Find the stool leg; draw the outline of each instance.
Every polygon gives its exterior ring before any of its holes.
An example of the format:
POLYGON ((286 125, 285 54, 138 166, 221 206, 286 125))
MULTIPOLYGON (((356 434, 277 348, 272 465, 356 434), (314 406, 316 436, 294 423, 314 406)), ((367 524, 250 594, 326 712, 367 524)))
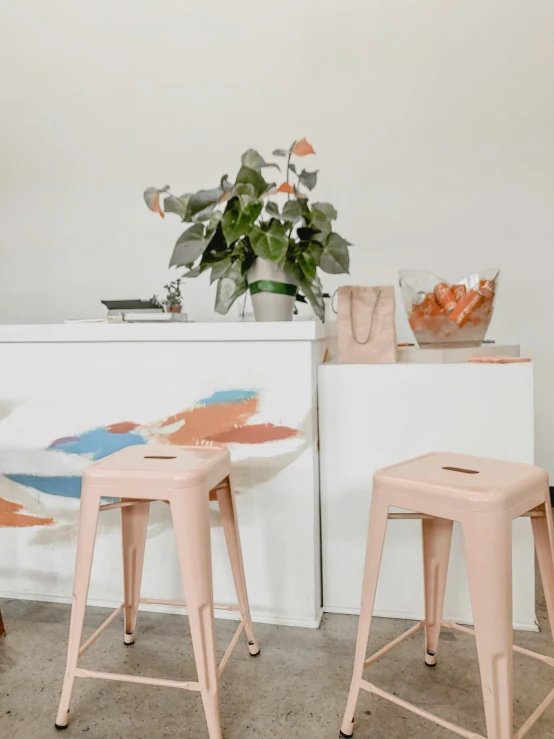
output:
POLYGON ((214 618, 210 524, 208 494, 191 488, 174 497, 170 502, 180 566, 186 598, 189 622, 200 688, 208 729, 209 739, 222 739, 219 706, 214 618))
POLYGON ((353 733, 354 715, 359 693, 363 672, 378 581, 380 567, 388 517, 388 501, 374 491, 372 501, 367 543, 364 576, 362 590, 362 599, 355 655, 354 668, 346 709, 340 733, 342 737, 351 737, 353 733))
POLYGON ((439 518, 422 519, 424 571, 425 593, 425 605, 426 621, 425 625, 426 645, 425 664, 431 667, 436 666, 436 656, 438 648, 442 619, 453 528, 453 521, 439 518))
POLYGON ((78 538, 69 634, 69 640, 66 667, 61 697, 55 727, 60 730, 68 727, 68 719, 69 705, 74 683, 79 651, 82 635, 85 612, 89 586, 98 519, 100 500, 95 494, 88 494, 83 483, 80 510, 78 538))
POLYGON ((550 499, 545 506, 546 518, 531 518, 532 525, 537 556, 545 598, 552 636, 554 639, 554 528, 552 520, 552 510, 550 504, 550 499))
POLYGON ((124 642, 127 646, 134 644, 136 623, 139 605, 148 520, 150 503, 147 502, 121 508, 122 522, 123 563, 124 573, 125 613, 125 625, 124 642))
POLYGON ((464 522, 464 536, 470 589, 485 710, 488 739, 507 739, 513 735, 513 644, 512 607, 512 520, 501 514, 491 514, 479 513, 464 522))
POLYGON ((217 488, 217 497, 234 581, 241 614, 248 642, 249 653, 253 656, 257 656, 261 653, 254 634, 251 617, 241 548, 239 528, 236 513, 236 506, 230 480, 228 477, 224 484, 217 488))

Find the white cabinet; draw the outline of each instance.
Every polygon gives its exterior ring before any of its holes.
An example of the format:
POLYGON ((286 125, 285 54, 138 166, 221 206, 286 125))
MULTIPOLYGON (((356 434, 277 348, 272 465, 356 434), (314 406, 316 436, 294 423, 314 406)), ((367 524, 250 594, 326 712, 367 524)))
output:
MULTIPOLYGON (((322 515, 322 547, 324 611, 355 614, 359 608, 373 472, 380 468, 430 451, 450 451, 528 463, 534 462, 533 395, 533 368, 531 363, 504 365, 448 364, 340 365, 329 363, 319 367, 320 459, 322 515)), ((424 616, 420 521, 390 521, 376 602, 376 615, 419 619, 424 616)), ((535 629, 534 574, 534 550, 529 520, 519 520, 514 523, 514 623, 517 628, 535 629)), ((461 531, 456 525, 452 550, 444 618, 470 623, 472 619, 461 531)))

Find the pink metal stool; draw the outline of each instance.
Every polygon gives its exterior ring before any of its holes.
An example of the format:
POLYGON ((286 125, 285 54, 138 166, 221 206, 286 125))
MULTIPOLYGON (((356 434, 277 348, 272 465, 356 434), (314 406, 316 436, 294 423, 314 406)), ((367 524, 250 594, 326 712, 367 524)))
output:
POLYGON ((434 453, 381 470, 375 473, 368 538, 360 617, 353 677, 341 731, 342 738, 353 736, 354 714, 360 689, 370 692, 468 739, 486 739, 415 706, 363 679, 364 669, 421 628, 425 629, 426 645, 425 663, 430 666, 435 666, 441 626, 476 635, 487 728, 487 739, 521 739, 554 701, 554 690, 517 732, 513 733, 513 650, 553 666, 554 659, 513 645, 512 620, 512 520, 527 514, 531 519, 551 629, 554 634, 554 531, 547 473, 533 466, 448 453, 434 453), (389 518, 422 518, 426 618, 366 660, 366 654, 387 522, 389 518), (459 521, 463 528, 475 630, 442 620, 453 521, 459 521), (415 513, 389 514, 389 506, 395 506, 415 513))
POLYGON ((233 492, 230 483, 231 466, 229 452, 220 448, 141 445, 127 448, 89 466, 84 472, 75 576, 67 662, 56 728, 67 729, 70 698, 76 676, 178 688, 201 692, 210 739, 222 739, 218 694, 218 680, 242 631, 246 633, 250 655, 257 656, 260 652, 253 631, 247 594, 233 492), (93 671, 77 667, 78 659, 120 612, 124 611, 125 629, 124 644, 134 644, 137 615, 140 602, 187 606, 198 678, 194 683, 93 671), (99 512, 121 507, 123 548, 125 601, 84 644, 80 647, 99 512), (171 509, 182 576, 187 602, 140 598, 140 593, 150 501, 167 501, 171 509), (213 596, 209 500, 217 496, 238 599, 238 605, 214 605, 213 596), (219 666, 216 661, 214 620, 214 609, 240 612, 241 622, 219 666), (101 497, 120 498, 120 502, 101 504, 101 497))

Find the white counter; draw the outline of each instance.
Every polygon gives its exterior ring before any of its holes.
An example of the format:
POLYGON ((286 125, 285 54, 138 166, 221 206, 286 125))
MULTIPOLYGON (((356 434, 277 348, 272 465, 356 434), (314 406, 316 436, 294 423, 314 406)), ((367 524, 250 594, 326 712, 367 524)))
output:
MULTIPOLYGON (((319 623, 321 608, 316 388, 317 368, 326 348, 325 329, 319 322, 298 320, 291 323, 137 324, 75 323, 59 325, 0 326, 0 563, 0 596, 70 602, 82 470, 92 461, 127 445, 161 441, 170 444, 226 444, 232 452, 247 580, 255 620, 314 627, 319 623)), ((172 528, 166 505, 152 505, 142 595, 159 599, 183 599, 172 528)), ((119 512, 102 513, 90 595, 92 604, 120 604, 122 580, 119 512)), ((215 601, 235 600, 217 508, 212 508, 215 601)))
POLYGON ((336 325, 330 328, 315 320, 296 320, 292 322, 257 323, 253 321, 200 323, 188 322, 164 323, 82 322, 70 322, 61 324, 11 325, 0 325, 0 343, 130 342, 196 342, 273 341, 314 341, 324 339, 328 333, 336 332, 336 325))
MULTIPOLYGON (((533 367, 531 363, 499 365, 485 364, 400 364, 394 365, 321 365, 319 371, 320 449, 324 611, 354 613, 359 610, 373 474, 378 469, 431 451, 450 451, 527 463, 534 463, 533 367)), ((423 578, 420 521, 389 521, 376 604, 376 615, 414 619, 423 619, 423 578)), ((514 624, 516 628, 535 629, 534 552, 529 519, 514 522, 514 624)), ((471 623, 472 617, 461 531, 456 523, 453 542, 444 617, 454 621, 471 623)))

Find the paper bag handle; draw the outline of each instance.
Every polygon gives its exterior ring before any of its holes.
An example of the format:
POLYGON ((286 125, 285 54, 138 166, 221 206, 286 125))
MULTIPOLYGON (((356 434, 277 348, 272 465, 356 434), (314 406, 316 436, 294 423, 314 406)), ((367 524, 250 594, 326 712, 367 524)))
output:
POLYGON ((369 329, 368 334, 365 340, 359 340, 356 335, 354 327, 353 304, 353 293, 351 289, 350 293, 350 307, 351 327, 352 335, 357 344, 361 345, 365 345, 370 341, 373 323, 373 320, 376 308, 381 296, 381 289, 377 287, 377 295, 371 313, 370 325, 369 329))

